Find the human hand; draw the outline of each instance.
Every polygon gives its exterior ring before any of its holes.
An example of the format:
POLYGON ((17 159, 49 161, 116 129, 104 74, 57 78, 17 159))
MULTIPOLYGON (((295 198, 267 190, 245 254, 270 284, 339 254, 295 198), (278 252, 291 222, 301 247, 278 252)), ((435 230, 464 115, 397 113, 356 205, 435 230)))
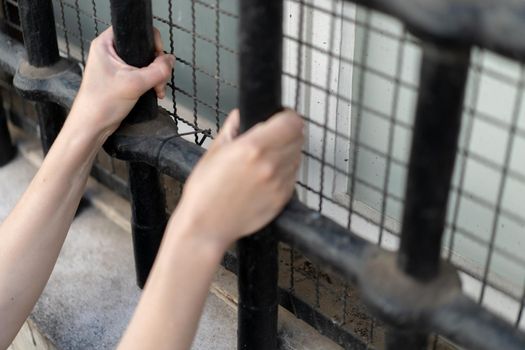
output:
POLYGON ((184 221, 190 223, 192 234, 200 235, 207 241, 217 245, 223 250, 236 240, 261 228, 279 213, 293 194, 297 170, 299 166, 303 141, 303 121, 295 112, 288 110, 278 113, 267 121, 257 125, 237 138, 239 123, 239 113, 236 109, 230 114, 213 144, 197 165, 185 185, 183 195, 174 215, 175 219, 170 220, 167 232, 176 230, 177 225, 184 221))
POLYGON ((154 88, 159 99, 165 97, 165 85, 171 74, 175 60, 174 55, 164 54, 159 31, 154 28, 155 38, 156 59, 148 66, 143 68, 139 68, 128 65, 117 55, 114 45, 114 36, 112 27, 110 27, 92 41, 80 89, 71 110, 82 110, 90 112, 88 116, 84 113, 71 113, 72 116, 82 115, 83 119, 79 122, 85 127, 91 128, 107 137, 118 128, 121 122, 131 110, 140 96, 150 89, 154 88))

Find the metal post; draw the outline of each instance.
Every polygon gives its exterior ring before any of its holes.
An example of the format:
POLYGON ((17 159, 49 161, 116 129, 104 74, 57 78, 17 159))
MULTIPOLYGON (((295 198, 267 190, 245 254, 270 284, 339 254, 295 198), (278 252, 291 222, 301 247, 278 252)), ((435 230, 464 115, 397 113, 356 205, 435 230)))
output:
MULTIPOLYGON (((165 205, 165 199, 158 172, 155 168, 143 163, 130 161, 129 166, 129 182, 132 204, 132 228, 137 278, 137 284, 142 288, 146 281, 162 239, 167 220, 165 205)), ((111 0, 111 14, 115 40, 116 51, 123 60, 129 64, 138 67, 144 67, 154 60, 154 39, 151 0, 143 0, 131 2, 123 0, 111 0)), ((123 123, 134 124, 155 118, 157 111, 157 101, 154 91, 150 90, 140 98, 136 105, 127 117, 123 123)))
MULTIPOLYGON (((18 2, 20 19, 29 64, 34 67, 47 67, 56 64, 60 58, 59 54, 53 9, 51 0, 21 0, 18 2)), ((46 102, 37 102, 36 105, 40 130, 40 135, 44 154, 46 154, 59 132, 65 120, 65 114, 62 108, 57 105, 46 102)))
POLYGON ((21 26, 22 26, 24 41, 27 52, 28 60, 31 65, 35 67, 45 67, 55 64, 60 59, 58 48, 53 9, 51 0, 19 0, 18 2, 21 26))
POLYGON ((12 143, 11 137, 8 129, 7 120, 3 106, 2 96, 0 94, 0 167, 6 164, 13 159, 16 154, 16 149, 12 143))
MULTIPOLYGON (((241 128, 243 132, 257 123, 266 119, 281 109, 282 33, 282 19, 283 5, 281 0, 242 0, 240 4, 240 102, 241 128)), ((239 289, 238 328, 238 349, 277 349, 277 318, 278 296, 277 281, 278 263, 277 240, 268 227, 253 235, 238 242, 238 283, 239 289)))
MULTIPOLYGON (((463 100, 469 64, 469 48, 453 49, 447 47, 424 44, 419 94, 415 120, 407 181, 401 243, 398 258, 399 267, 408 275, 424 283, 436 277, 440 271, 441 242, 444 231, 448 198, 455 161, 462 114, 463 100)), ((387 343, 392 345, 388 349, 393 349, 402 342, 408 344, 403 349, 424 349, 426 344, 427 335, 394 330, 389 333, 387 343)))

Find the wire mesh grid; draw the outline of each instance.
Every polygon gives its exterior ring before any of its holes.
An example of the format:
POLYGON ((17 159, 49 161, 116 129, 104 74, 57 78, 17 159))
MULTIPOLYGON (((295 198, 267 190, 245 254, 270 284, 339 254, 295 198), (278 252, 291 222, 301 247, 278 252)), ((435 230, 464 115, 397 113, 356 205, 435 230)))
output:
MULTIPOLYGON (((307 121, 308 139, 304 152, 303 168, 298 183, 302 200, 356 233, 389 249, 398 249, 409 151, 417 97, 422 44, 408 33, 397 20, 346 2, 293 0, 288 2, 285 41, 287 56, 284 73, 287 103, 300 111, 307 121)), ((525 261, 521 255, 524 231, 524 218, 519 199, 525 193, 523 149, 525 118, 523 108, 523 72, 521 64, 474 48, 465 100, 462 132, 449 204, 446 236, 443 247, 443 255, 461 270, 465 291, 477 300, 517 325, 524 326, 522 319, 525 261)), ((294 256, 292 252, 290 259, 293 267, 294 256)))
MULTIPOLYGON (((398 247, 409 150, 418 89, 421 43, 407 32, 400 21, 345 1, 317 0, 286 0, 285 5, 283 76, 283 102, 301 112, 306 122, 306 141, 297 189, 302 201, 369 240, 393 250, 398 247)), ((464 109, 463 123, 448 211, 446 236, 443 243, 443 257, 455 264, 461 272, 465 292, 519 327, 525 327, 522 315, 525 296, 525 260, 522 253, 525 219, 519 200, 525 193, 525 112, 523 104, 523 69, 520 64, 480 49, 473 49, 464 109)), ((180 130, 211 130, 216 133, 229 110, 235 107, 237 95, 237 1, 180 0, 153 3, 154 25, 161 31, 165 50, 177 56, 175 72, 168 84, 167 98, 159 103, 173 118, 180 130)), ((338 278, 324 272, 295 250, 282 244, 281 250, 280 286, 307 303, 337 326, 361 337, 372 347, 382 347, 383 332, 365 311, 354 288, 338 278)), ((61 51, 66 56, 85 64, 90 41, 110 24, 109 4, 104 1, 93 0, 89 2, 54 0, 55 16, 61 51)), ((127 181, 123 165, 101 153, 97 161, 113 175, 127 181)), ((15 0, 3 0, 8 25, 19 30, 15 0)), ((309 321, 315 327, 322 330, 321 320, 314 318, 309 321)), ((293 304, 291 310, 301 316, 293 304)))

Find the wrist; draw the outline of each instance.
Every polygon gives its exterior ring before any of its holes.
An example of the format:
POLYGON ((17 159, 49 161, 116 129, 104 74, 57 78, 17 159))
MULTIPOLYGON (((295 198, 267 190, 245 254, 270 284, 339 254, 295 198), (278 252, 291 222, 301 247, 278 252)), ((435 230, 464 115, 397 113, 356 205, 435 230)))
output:
POLYGON ((184 241, 197 247, 213 259, 220 261, 231 243, 217 234, 216 229, 208 227, 205 223, 205 218, 198 218, 194 212, 189 212, 180 206, 172 216, 168 224, 166 232, 168 241, 184 241))
POLYGON ((75 99, 68 118, 73 127, 80 128, 82 129, 84 133, 95 139, 101 139, 103 144, 107 139, 116 129, 118 125, 114 126, 109 124, 108 121, 112 120, 113 111, 109 104, 106 102, 91 96, 82 91, 82 88, 75 99))
POLYGON ((88 123, 83 123, 84 118, 85 117, 72 109, 61 131, 59 136, 68 146, 70 150, 82 153, 87 155, 92 153, 95 154, 100 150, 107 138, 104 132, 88 125, 88 123))

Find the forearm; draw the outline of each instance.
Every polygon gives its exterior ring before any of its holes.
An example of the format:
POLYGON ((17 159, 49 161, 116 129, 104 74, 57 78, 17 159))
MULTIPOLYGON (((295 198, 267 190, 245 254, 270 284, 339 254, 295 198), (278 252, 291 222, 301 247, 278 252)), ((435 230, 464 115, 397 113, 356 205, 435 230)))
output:
POLYGON ((84 190, 94 158, 104 139, 94 132, 90 134, 80 126, 68 120, 45 159, 40 169, 14 209, 0 226, 0 310, 0 348, 6 348, 30 312, 46 284, 60 251, 84 190))
POLYGON ((201 312, 215 271, 223 255, 224 247, 218 245, 208 239, 204 239, 197 230, 196 226, 180 213, 176 213, 168 226, 160 251, 132 320, 120 344, 118 349, 189 349, 195 334, 201 312))

